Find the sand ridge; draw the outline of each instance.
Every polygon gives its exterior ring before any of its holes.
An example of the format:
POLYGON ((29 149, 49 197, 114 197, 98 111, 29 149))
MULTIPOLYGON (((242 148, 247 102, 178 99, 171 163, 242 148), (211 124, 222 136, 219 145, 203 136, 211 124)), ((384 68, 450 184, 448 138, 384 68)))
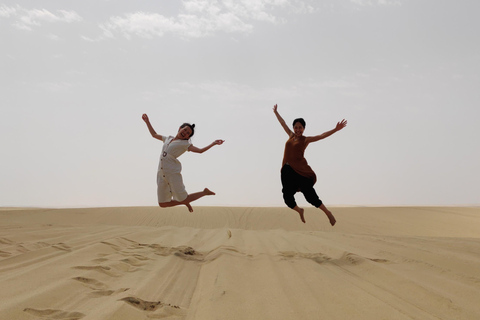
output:
POLYGON ((306 211, 307 224, 301 223, 295 213, 285 208, 243 208, 199 207, 191 214, 184 207, 164 210, 154 207, 126 208, 0 210, 0 319, 323 319, 480 319, 480 308, 477 301, 480 291, 480 210, 476 208, 432 208, 428 207, 382 208, 332 208, 339 222, 333 229, 319 210, 311 209, 306 211))

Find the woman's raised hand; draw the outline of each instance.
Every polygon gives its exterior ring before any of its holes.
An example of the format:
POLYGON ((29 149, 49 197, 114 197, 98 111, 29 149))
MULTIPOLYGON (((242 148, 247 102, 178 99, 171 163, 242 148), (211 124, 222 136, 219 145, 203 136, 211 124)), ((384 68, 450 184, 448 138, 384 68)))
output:
POLYGON ((220 139, 216 140, 212 143, 215 145, 219 145, 223 144, 225 140, 221 140, 220 139))
POLYGON ((342 121, 337 123, 335 130, 338 131, 342 129, 347 126, 347 120, 343 119, 342 121))
POLYGON ((143 114, 142 117, 142 119, 146 122, 150 121, 149 120, 148 116, 146 115, 148 114, 143 114))

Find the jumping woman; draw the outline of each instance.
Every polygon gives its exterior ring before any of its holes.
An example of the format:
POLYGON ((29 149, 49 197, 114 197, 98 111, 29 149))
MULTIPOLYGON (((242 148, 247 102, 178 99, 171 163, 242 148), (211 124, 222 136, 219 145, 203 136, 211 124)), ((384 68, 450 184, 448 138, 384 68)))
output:
POLYGON ((305 224, 304 209, 297 206, 294 195, 299 191, 303 193, 307 201, 315 207, 320 209, 328 216, 331 226, 335 225, 336 221, 333 215, 325 206, 319 198, 313 187, 316 182, 316 177, 315 173, 309 165, 304 157, 304 152, 309 143, 318 141, 325 138, 342 129, 348 124, 344 118, 341 122, 338 122, 335 128, 320 135, 309 137, 303 135, 306 123, 301 117, 293 121, 293 133, 287 125, 284 120, 277 111, 277 105, 274 105, 273 110, 279 122, 289 137, 285 145, 284 155, 281 172, 282 190, 284 200, 287 206, 299 213, 301 221, 305 224))
POLYGON ((183 183, 181 172, 182 166, 177 158, 187 150, 196 153, 202 153, 217 145, 221 145, 225 140, 216 140, 209 145, 203 148, 197 148, 191 143, 190 139, 194 134, 195 125, 186 123, 181 125, 175 137, 171 136, 164 136, 157 134, 151 124, 147 115, 143 113, 142 118, 145 122, 152 137, 164 142, 157 173, 157 193, 159 206, 163 208, 181 205, 186 205, 190 212, 193 212, 190 202, 197 200, 204 196, 216 194, 207 188, 200 192, 188 194, 183 183))

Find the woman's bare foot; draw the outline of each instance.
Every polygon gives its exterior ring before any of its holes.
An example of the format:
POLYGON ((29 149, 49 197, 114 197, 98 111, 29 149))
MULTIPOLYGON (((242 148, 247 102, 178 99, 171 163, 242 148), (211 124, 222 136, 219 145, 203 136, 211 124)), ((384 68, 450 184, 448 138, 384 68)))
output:
POLYGON ((193 212, 193 209, 191 205, 189 204, 191 203, 187 203, 185 204, 189 211, 192 212, 193 212))
POLYGON ((334 226, 336 222, 336 220, 331 212, 330 211, 327 213, 326 214, 329 219, 331 225, 334 226))
POLYGON ((205 188, 203 192, 206 194, 204 195, 214 195, 216 194, 207 188, 205 188))
POLYGON ((326 208, 324 204, 322 204, 319 208, 326 214, 329 220, 331 225, 334 226, 336 222, 336 220, 331 212, 326 208))
POLYGON ((299 213, 301 221, 304 223, 306 222, 304 216, 304 209, 297 206, 294 208, 293 209, 299 213))

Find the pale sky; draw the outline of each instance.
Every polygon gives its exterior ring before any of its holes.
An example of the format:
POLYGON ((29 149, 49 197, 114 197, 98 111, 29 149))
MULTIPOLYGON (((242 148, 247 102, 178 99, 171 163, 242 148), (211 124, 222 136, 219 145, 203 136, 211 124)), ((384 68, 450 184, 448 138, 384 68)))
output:
MULTIPOLYGON (((181 122, 196 123, 196 133, 191 142, 198 147, 204 147, 216 139, 226 139, 225 143, 202 154, 186 153, 180 157, 186 189, 190 193, 209 188, 218 194, 198 201, 192 205, 259 206, 284 206, 281 192, 280 171, 286 135, 272 112, 274 103, 288 124, 300 116, 307 121, 305 135, 318 135, 333 128, 343 118, 348 119, 348 127, 330 137, 309 145, 305 156, 318 177, 317 192, 326 205, 480 205, 480 127, 480 36, 480 1, 474 0, 217 0, 158 0, 0 1, 0 206, 75 207, 156 205, 156 173, 162 142, 151 137, 140 115, 147 113, 158 134, 174 136, 181 122)), ((301 194, 297 194, 298 204, 308 206, 301 194)))

